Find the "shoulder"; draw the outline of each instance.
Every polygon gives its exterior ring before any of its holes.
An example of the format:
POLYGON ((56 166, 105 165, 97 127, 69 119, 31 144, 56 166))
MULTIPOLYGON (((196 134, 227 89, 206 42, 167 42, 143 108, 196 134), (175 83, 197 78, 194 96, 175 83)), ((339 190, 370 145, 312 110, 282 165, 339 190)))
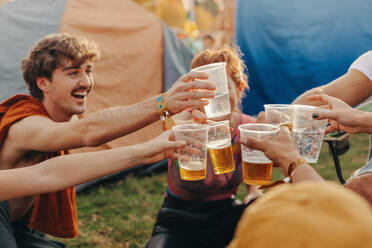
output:
POLYGON ((360 56, 357 60, 355 60, 349 68, 349 72, 351 68, 359 71, 362 72, 372 83, 372 51, 368 51, 360 56))

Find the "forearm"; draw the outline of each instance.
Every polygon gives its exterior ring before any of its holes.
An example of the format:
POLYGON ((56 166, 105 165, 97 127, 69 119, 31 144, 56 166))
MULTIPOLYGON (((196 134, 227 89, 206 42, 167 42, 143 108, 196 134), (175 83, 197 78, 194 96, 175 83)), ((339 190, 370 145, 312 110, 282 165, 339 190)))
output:
POLYGON ((139 103, 127 106, 116 107, 99 111, 93 114, 91 114, 78 121, 77 125, 81 125, 83 139, 85 140, 84 145, 91 146, 97 146, 130 133, 138 130, 154 122, 160 118, 156 108, 156 95, 139 103))
POLYGON ((43 162, 37 165, 24 168, 0 171, 0 200, 5 200, 24 196, 57 191, 109 174, 131 167, 142 162, 141 145, 136 145, 98 152, 90 153, 83 153, 57 157, 43 162))
POLYGON ((296 168, 293 175, 292 179, 292 183, 298 183, 304 181, 317 181, 321 182, 325 180, 315 171, 316 170, 309 165, 307 163, 306 165, 302 165, 296 168))

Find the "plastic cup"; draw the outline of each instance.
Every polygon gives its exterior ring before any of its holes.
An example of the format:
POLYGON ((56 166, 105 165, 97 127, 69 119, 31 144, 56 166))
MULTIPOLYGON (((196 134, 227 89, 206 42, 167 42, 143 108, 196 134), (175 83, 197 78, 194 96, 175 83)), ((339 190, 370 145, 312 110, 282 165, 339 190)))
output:
MULTIPOLYGON (((265 154, 261 151, 249 148, 241 144, 243 167, 243 180, 246 184, 255 185, 265 185, 270 184, 272 173, 273 162, 265 156, 265 154)), ((253 137, 257 139, 265 139, 272 138, 276 136, 280 128, 274 125, 255 123, 257 124, 245 124, 239 126, 240 134, 241 137, 253 137)))
POLYGON ((220 62, 216 63, 209 64, 199 67, 192 69, 192 71, 204 72, 208 74, 209 78, 204 81, 212 82, 216 84, 216 96, 209 100, 209 104, 204 107, 205 112, 207 116, 207 118, 211 119, 219 117, 228 116, 231 112, 229 98, 226 71, 226 62, 220 62))
POLYGON ((208 129, 208 148, 209 154, 214 172, 214 174, 218 175, 227 173, 235 170, 235 166, 232 148, 231 143, 231 137, 229 123, 227 119, 226 121, 222 121, 209 124, 208 129))
POLYGON ((292 129, 293 123, 292 119, 293 109, 293 105, 289 104, 266 104, 264 105, 265 111, 265 118, 267 123, 271 124, 275 124, 286 125, 291 131, 292 129))
POLYGON ((184 124, 172 127, 175 133, 175 140, 183 140, 187 142, 187 146, 181 149, 177 149, 179 165, 180 172, 180 176, 182 180, 190 181, 201 180, 206 177, 207 151, 208 135, 208 125, 196 124, 184 124))
POLYGON ((312 115, 318 107, 303 105, 294 105, 293 110, 293 135, 296 140, 300 154, 307 162, 312 163, 316 163, 319 156, 324 135, 328 120, 313 120, 312 115))

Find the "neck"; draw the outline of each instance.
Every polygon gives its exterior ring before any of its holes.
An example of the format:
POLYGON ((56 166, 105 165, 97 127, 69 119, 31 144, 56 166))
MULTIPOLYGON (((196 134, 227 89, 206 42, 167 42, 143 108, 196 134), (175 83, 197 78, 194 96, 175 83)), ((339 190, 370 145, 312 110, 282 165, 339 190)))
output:
POLYGON ((47 99, 43 99, 41 103, 43 103, 42 104, 53 121, 58 122, 67 122, 71 120, 72 116, 68 113, 65 111, 63 111, 61 110, 49 101, 47 99))

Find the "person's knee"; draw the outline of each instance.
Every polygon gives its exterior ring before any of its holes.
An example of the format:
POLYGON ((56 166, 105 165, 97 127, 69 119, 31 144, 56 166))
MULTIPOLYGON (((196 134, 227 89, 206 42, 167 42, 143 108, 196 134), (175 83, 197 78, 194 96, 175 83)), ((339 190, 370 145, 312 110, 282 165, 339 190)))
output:
POLYGON ((372 207, 372 173, 368 173, 360 176, 354 177, 350 179, 346 182, 344 186, 350 189, 364 197, 370 204, 372 207))

